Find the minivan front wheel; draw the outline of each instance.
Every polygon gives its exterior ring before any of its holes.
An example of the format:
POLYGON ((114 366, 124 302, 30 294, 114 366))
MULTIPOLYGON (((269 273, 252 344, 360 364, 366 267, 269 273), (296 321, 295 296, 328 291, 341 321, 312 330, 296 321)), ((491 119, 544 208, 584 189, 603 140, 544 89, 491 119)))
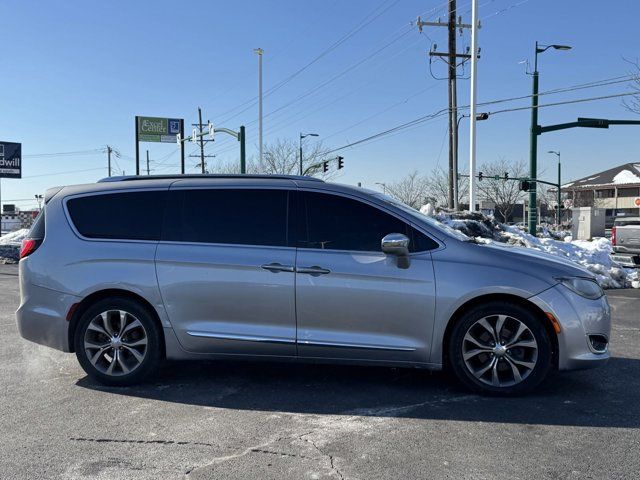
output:
POLYGON ((157 370, 161 357, 161 336, 158 326, 147 310, 136 302, 126 298, 107 298, 97 302, 84 312, 76 329, 74 341, 76 354, 80 364, 87 374, 102 383, 116 386, 137 383, 157 370))
POLYGON ((518 305, 505 302, 493 302, 473 308, 464 314, 455 327, 450 338, 449 355, 452 367, 457 377, 466 385, 474 390, 486 393, 509 395, 525 393, 536 387, 546 376, 551 366, 552 350, 551 342, 546 330, 537 317, 528 310, 518 305))

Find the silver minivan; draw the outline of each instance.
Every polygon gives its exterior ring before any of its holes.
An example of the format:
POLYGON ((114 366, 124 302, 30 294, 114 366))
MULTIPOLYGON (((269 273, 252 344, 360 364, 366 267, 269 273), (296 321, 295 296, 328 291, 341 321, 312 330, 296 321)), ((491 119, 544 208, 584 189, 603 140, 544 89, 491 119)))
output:
POLYGON ((144 380, 159 369, 164 359, 228 359, 291 360, 452 370, 462 383, 475 390, 495 394, 517 394, 532 390, 553 369, 566 370, 600 366, 609 359, 610 310, 605 296, 592 275, 577 266, 521 248, 481 244, 388 197, 371 191, 296 176, 189 176, 116 177, 93 184, 51 188, 45 194, 45 206, 22 246, 20 265, 21 303, 17 311, 18 330, 26 339, 67 352, 74 352, 86 374, 107 385, 126 385, 144 380))

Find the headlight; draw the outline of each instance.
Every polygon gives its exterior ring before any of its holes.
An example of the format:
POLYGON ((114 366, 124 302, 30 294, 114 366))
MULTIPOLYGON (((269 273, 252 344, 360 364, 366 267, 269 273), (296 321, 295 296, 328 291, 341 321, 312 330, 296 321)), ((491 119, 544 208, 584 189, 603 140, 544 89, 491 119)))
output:
POLYGON ((556 278, 560 283, 582 297, 590 299, 597 299, 603 296, 604 292, 598 283, 592 279, 580 277, 560 277, 556 278))

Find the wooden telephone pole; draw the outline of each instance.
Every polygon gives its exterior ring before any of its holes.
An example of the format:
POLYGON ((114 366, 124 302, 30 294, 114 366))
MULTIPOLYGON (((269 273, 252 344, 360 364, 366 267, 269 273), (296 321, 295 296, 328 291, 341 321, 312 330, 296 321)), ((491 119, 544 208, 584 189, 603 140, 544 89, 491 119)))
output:
POLYGON ((457 103, 457 70, 460 65, 471 58, 471 54, 463 54, 457 53, 456 30, 471 29, 471 25, 462 23, 461 16, 456 16, 457 7, 456 0, 448 0, 448 22, 427 22, 418 18, 417 25, 421 33, 424 26, 447 27, 448 31, 448 52, 438 52, 433 49, 429 52, 430 56, 442 59, 448 64, 449 127, 449 164, 448 179, 449 183, 448 194, 448 206, 459 211, 458 198, 458 126, 457 103))

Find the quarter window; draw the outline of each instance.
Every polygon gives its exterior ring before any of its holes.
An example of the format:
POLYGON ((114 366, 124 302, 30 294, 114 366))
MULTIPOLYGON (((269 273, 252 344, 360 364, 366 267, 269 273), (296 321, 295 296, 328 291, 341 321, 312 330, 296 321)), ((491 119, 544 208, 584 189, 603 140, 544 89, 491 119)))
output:
POLYGON ((162 240, 207 243, 276 246, 287 246, 287 231, 288 191, 271 189, 195 189, 171 191, 169 195, 169 206, 162 240))
POLYGON ((161 229, 164 203, 166 196, 166 191, 144 191, 94 195, 79 197, 68 200, 67 207, 72 221, 79 233, 86 237, 93 238, 135 240, 159 240, 161 229))
POLYGON ((333 250, 368 251, 381 251, 381 241, 384 236, 390 233, 402 233, 408 236, 410 240, 410 252, 421 251, 435 248, 437 243, 398 218, 363 202, 335 195, 307 192, 302 195, 303 219, 299 242, 301 248, 309 248, 333 250))

